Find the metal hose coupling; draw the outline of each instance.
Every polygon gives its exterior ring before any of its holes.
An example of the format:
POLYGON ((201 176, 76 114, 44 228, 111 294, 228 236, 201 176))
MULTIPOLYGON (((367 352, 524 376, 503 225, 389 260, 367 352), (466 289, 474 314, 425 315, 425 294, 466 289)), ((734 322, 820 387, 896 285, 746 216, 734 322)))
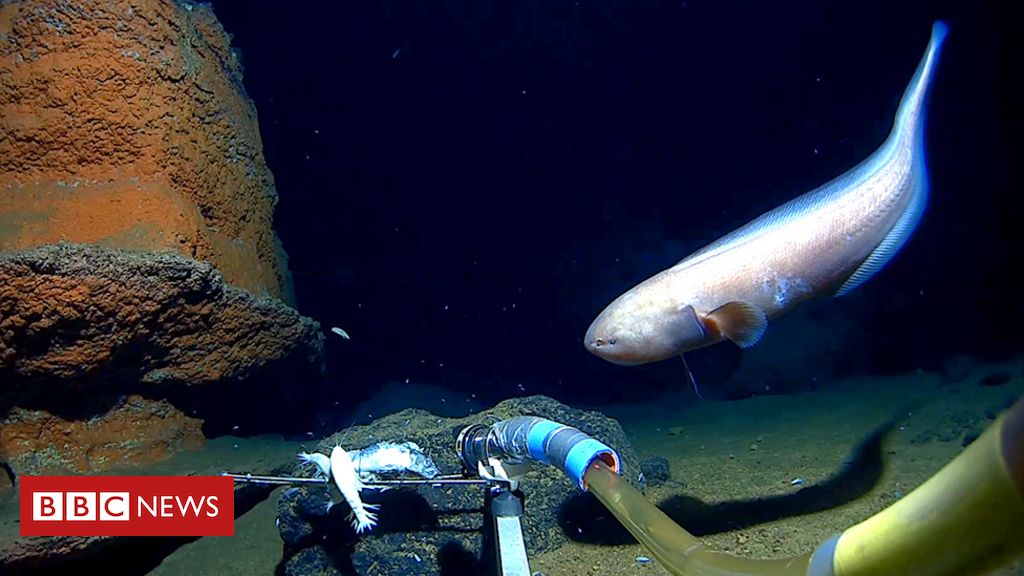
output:
POLYGON ((621 473, 620 458, 615 450, 575 428, 538 417, 524 416, 501 421, 490 426, 472 425, 461 431, 455 444, 460 460, 468 470, 477 471, 481 465, 488 466, 493 459, 512 465, 528 462, 539 462, 559 467, 582 491, 587 491, 584 475, 591 463, 599 458, 617 474, 621 473))

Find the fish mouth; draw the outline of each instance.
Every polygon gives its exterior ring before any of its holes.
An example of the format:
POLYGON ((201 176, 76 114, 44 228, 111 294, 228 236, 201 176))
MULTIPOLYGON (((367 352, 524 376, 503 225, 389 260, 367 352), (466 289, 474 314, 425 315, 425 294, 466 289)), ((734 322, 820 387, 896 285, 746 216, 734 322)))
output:
POLYGON ((588 327, 588 328, 583 338, 583 344, 586 349, 593 354, 597 354, 597 348, 599 347, 597 344, 598 339, 595 335, 595 329, 596 321, 588 327))
POLYGON ((616 356, 614 347, 615 341, 614 339, 610 340, 603 338, 590 338, 585 341, 585 347, 590 353, 607 360, 614 361, 616 356))
POLYGON ((585 341, 585 348, 592 354, 604 360, 616 365, 623 366, 633 366, 647 363, 656 360, 644 354, 638 354, 636 350, 632 350, 628 347, 623 347, 621 342, 617 342, 617 338, 592 338, 585 341))
POLYGON ((584 346, 590 353, 612 362, 618 351, 615 347, 618 339, 613 328, 609 327, 605 319, 605 315, 601 314, 588 328, 583 340, 584 346))
POLYGON ((592 353, 611 364, 618 366, 635 366, 647 363, 647 360, 633 358, 620 355, 611 354, 606 350, 601 351, 603 352, 592 351, 592 353))

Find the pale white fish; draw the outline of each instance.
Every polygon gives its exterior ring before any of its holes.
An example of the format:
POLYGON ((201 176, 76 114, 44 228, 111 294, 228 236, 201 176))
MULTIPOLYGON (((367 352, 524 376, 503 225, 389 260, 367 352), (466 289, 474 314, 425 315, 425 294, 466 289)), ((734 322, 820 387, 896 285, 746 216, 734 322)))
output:
POLYGON ((805 300, 824 295, 846 295, 881 270, 893 258, 913 233, 926 207, 929 188, 924 136, 927 96, 934 77, 947 28, 943 22, 935 23, 926 49, 898 107, 889 136, 872 155, 835 179, 766 213, 621 294, 600 313, 586 332, 583 343, 590 352, 617 365, 634 365, 660 361, 726 340, 746 349, 759 341, 770 321, 781 316, 805 300))
MULTIPOLYGON (((330 457, 330 471, 336 485, 351 509, 350 522, 358 534, 371 529, 377 524, 376 514, 370 510, 377 510, 378 505, 364 504, 361 499, 359 492, 363 489, 363 485, 347 452, 337 444, 332 450, 330 457)), ((329 510, 334 502, 327 505, 329 510)))

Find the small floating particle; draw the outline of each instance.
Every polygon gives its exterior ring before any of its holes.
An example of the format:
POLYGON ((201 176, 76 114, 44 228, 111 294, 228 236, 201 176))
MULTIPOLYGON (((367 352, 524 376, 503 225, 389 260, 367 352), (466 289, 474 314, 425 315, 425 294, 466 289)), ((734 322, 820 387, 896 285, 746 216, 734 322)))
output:
POLYGON ((336 334, 347 340, 350 340, 350 337, 346 331, 341 328, 337 327, 332 327, 331 331, 336 334))

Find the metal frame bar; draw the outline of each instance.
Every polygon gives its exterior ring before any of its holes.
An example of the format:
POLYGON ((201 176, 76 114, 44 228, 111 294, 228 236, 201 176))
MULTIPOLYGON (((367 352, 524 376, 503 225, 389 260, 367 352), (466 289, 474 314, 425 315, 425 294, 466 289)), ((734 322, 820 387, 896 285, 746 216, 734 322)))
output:
MULTIPOLYGON (((407 485, 482 485, 496 483, 495 479, 469 478, 459 475, 449 475, 441 476, 431 479, 408 479, 378 480, 362 483, 367 487, 387 487, 407 485)), ((236 483, 243 483, 267 485, 304 485, 327 484, 327 478, 316 478, 243 474, 221 473, 222 476, 232 477, 236 483)))

